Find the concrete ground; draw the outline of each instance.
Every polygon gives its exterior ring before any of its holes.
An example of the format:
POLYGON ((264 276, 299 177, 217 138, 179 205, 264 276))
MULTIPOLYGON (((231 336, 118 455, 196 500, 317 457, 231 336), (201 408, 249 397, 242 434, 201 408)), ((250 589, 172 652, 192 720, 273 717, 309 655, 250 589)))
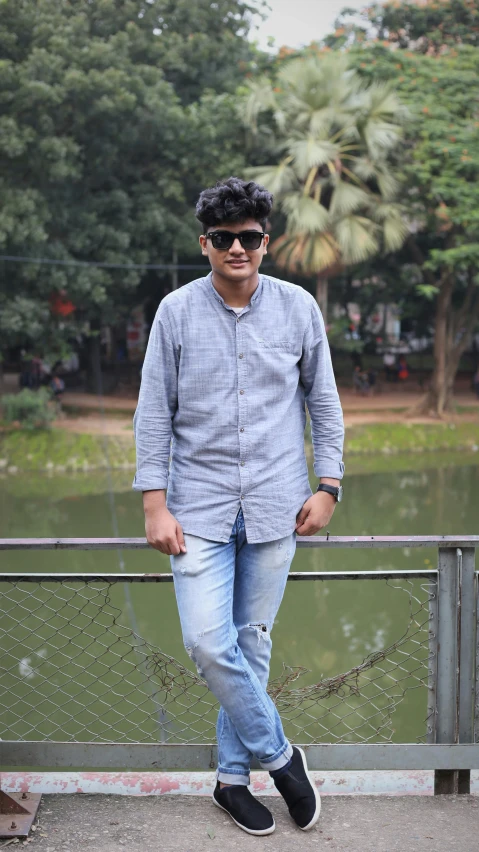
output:
MULTIPOLYGON (((269 797, 263 800, 275 815, 276 831, 266 838, 246 835, 221 811, 214 806, 209 798, 188 796, 134 797, 106 795, 60 795, 44 795, 38 816, 36 829, 28 843, 32 852, 144 852, 244 852, 261 849, 270 852, 298 852, 321 849, 332 852, 477 852, 479 845, 479 798, 470 796, 406 797, 328 797, 323 800, 322 816, 313 830, 304 834, 292 823, 282 799, 269 797)), ((0 841, 0 848, 13 843, 9 841, 0 841)))

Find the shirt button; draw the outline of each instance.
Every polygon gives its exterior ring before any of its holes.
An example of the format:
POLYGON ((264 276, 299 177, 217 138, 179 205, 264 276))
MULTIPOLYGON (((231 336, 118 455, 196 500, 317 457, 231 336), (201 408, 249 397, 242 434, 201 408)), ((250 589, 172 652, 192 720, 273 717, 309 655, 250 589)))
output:
POLYGON ((241 501, 242 500, 244 499, 244 495, 242 493, 240 496, 241 501))
POLYGON ((240 463, 242 467, 243 466, 245 465, 245 461, 241 461, 240 463))
POLYGON ((243 395, 244 394, 244 390, 240 390, 240 394, 243 395))
POLYGON ((241 359, 244 357, 243 353, 240 353, 239 356, 240 360, 241 359))
POLYGON ((239 323, 240 321, 240 316, 239 318, 238 316, 236 321, 239 323))
POLYGON ((241 427, 240 430, 240 432, 244 432, 244 427, 241 427))

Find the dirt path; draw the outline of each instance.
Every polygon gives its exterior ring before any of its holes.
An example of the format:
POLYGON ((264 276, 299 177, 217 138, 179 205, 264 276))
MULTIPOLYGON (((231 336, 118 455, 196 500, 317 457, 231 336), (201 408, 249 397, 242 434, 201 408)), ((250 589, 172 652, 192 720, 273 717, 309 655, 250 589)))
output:
POLYGON ((108 411, 103 418, 101 414, 94 413, 77 417, 65 416, 54 421, 53 427, 69 432, 83 434, 99 434, 124 436, 133 435, 132 426, 132 417, 108 417, 108 411))
MULTIPOLYGON (((396 391, 389 391, 369 396, 358 395, 349 389, 340 389, 340 397, 344 411, 363 411, 363 412, 406 409, 412 406, 418 400, 420 395, 416 392, 396 391)), ((107 396, 102 399, 93 394, 68 392, 64 396, 64 405, 85 409, 99 410, 104 407, 105 411, 117 411, 134 412, 137 403, 137 399, 107 396)), ((455 397, 456 406, 470 408, 479 412, 479 401, 472 393, 460 392, 455 397)))
MULTIPOLYGON (((101 414, 101 401, 93 395, 67 393, 64 397, 64 403, 67 409, 66 415, 53 423, 57 428, 76 433, 117 435, 127 436, 132 434, 132 416, 136 407, 136 400, 113 397, 105 397, 103 403, 105 414, 101 414), (68 416, 68 407, 84 409, 85 413, 78 416, 68 416), (119 413, 111 416, 114 411, 119 413)), ((405 412, 417 398, 416 394, 397 393, 383 394, 372 397, 355 396, 352 392, 345 391, 340 393, 346 427, 378 423, 400 423, 405 421, 405 412)), ((448 418, 448 422, 479 422, 479 403, 471 395, 461 394, 456 398, 457 406, 468 409, 448 418)), ((426 417, 417 417, 407 421, 416 424, 427 424, 438 422, 426 417)))

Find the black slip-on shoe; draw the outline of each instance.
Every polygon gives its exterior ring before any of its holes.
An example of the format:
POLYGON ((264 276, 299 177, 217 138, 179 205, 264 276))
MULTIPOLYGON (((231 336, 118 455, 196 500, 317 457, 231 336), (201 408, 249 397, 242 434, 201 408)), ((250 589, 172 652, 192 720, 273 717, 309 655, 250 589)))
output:
POLYGON ((319 819, 321 807, 321 802, 319 794, 309 775, 305 754, 301 748, 294 746, 291 766, 277 778, 273 779, 276 787, 286 802, 291 816, 301 830, 306 831, 312 828, 319 819))
POLYGON ((218 781, 213 794, 213 802, 220 808, 227 812, 238 826, 246 832, 253 835, 269 835, 275 830, 275 823, 272 815, 269 810, 256 799, 245 785, 237 785, 221 788, 218 781))

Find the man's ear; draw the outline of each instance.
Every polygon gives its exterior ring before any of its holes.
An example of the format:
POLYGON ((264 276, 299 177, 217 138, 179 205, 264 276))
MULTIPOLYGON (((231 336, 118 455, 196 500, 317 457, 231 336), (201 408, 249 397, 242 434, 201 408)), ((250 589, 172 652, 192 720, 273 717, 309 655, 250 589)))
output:
POLYGON ((267 247, 269 243, 270 238, 268 234, 265 234, 263 242, 264 252, 264 254, 267 254, 267 247))
POLYGON ((207 240, 205 236, 200 234, 199 241, 202 251, 202 255, 204 256, 208 256, 207 253, 207 240))

